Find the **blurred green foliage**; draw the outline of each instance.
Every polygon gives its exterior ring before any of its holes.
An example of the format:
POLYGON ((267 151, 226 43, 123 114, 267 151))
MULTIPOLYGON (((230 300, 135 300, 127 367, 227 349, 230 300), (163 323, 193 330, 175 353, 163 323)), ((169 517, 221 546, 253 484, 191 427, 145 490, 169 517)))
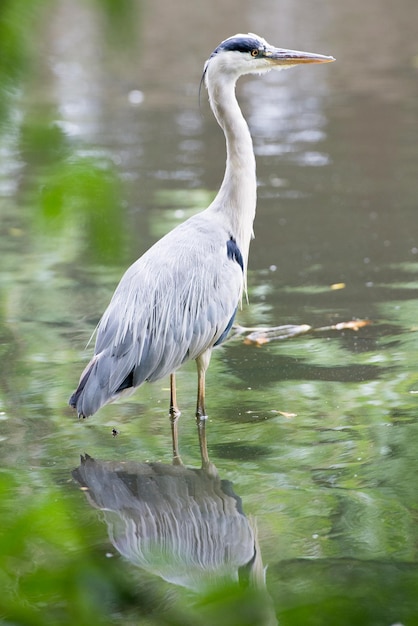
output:
POLYGON ((31 174, 27 181, 23 201, 26 206, 30 222, 34 223, 44 235, 71 232, 76 232, 83 253, 87 258, 103 263, 118 263, 123 257, 125 238, 125 226, 123 222, 122 187, 110 159, 106 157, 78 156, 76 148, 53 120, 52 112, 45 112, 43 116, 27 116, 21 127, 19 147, 22 156, 30 168, 31 174))
POLYGON ((19 88, 19 82, 29 70, 33 59, 32 52, 37 40, 33 37, 36 32, 36 24, 42 12, 47 0, 37 0, 31 3, 24 0, 3 0, 0 4, 0 130, 10 115, 10 100, 19 88))
POLYGON ((87 542, 92 539, 90 533, 85 534, 71 522, 67 503, 53 486, 41 492, 24 477, 21 485, 15 476, 3 473, 0 482, 0 491, 2 503, 6 494, 15 489, 16 497, 14 508, 1 505, 2 522, 0 536, 0 573, 2 592, 0 599, 0 616, 6 623, 35 625, 40 624, 105 624, 106 606, 102 599, 114 597, 117 591, 111 588, 110 578, 102 575, 99 560, 87 542))
MULTIPOLYGON (((116 264, 123 258, 126 233, 123 222, 122 189, 112 161, 105 155, 100 157, 80 155, 78 142, 67 136, 56 121, 59 116, 56 110, 48 105, 33 103, 32 107, 19 106, 20 116, 13 116, 16 97, 22 103, 22 96, 39 70, 39 30, 48 7, 48 0, 39 0, 29 3, 24 0, 3 0, 0 4, 0 130, 6 130, 18 138, 17 148, 20 160, 26 164, 20 184, 18 213, 26 215, 26 229, 36 224, 44 234, 69 231, 76 232, 80 245, 78 253, 98 262, 116 264)), ((117 10, 120 20, 129 15, 129 2, 117 10)), ((115 8, 104 4, 101 8, 109 19, 114 16, 115 8)))
POLYGON ((2 521, 0 532, 0 623, 21 626, 45 626, 63 624, 83 626, 121 624, 139 624, 177 626, 208 626, 216 623, 220 626, 242 626, 265 623, 265 594, 232 585, 208 592, 198 599, 180 593, 176 599, 173 595, 168 602, 165 593, 153 583, 139 586, 128 566, 118 558, 106 558, 106 546, 100 543, 101 526, 95 522, 86 527, 80 525, 75 514, 77 493, 70 493, 52 484, 46 489, 45 481, 41 490, 26 474, 12 474, 4 472, 0 477, 0 513, 2 521), (7 505, 12 490, 17 494, 13 508, 7 505))
POLYGON ((123 249, 124 237, 124 228, 120 218, 123 214, 121 203, 121 191, 117 177, 110 168, 105 169, 92 158, 77 158, 61 163, 48 171, 48 176, 40 192, 40 224, 42 229, 66 229, 72 223, 83 236, 86 254, 88 258, 104 263, 118 262, 123 249))

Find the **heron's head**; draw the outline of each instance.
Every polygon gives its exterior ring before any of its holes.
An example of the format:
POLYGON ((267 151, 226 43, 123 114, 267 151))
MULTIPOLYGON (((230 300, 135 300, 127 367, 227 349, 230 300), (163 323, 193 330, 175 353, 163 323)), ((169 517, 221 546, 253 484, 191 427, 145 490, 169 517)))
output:
POLYGON ((273 47, 263 38, 252 33, 235 35, 223 41, 214 51, 206 62, 204 72, 208 78, 209 68, 222 73, 231 75, 236 78, 242 75, 252 73, 261 73, 276 69, 285 69, 299 64, 331 62, 335 60, 332 56, 328 56, 273 47))

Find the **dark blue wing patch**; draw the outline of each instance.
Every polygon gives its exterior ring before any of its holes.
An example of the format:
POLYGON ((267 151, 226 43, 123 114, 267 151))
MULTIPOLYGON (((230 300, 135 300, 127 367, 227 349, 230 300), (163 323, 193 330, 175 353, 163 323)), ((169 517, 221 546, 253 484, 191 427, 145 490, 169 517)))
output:
POLYGON ((227 337, 231 329, 236 315, 237 310, 237 306, 224 331, 214 345, 215 346, 217 346, 221 344, 227 337))
POLYGON ((244 271, 244 267, 243 258, 240 250, 236 243, 235 239, 231 236, 227 243, 227 254, 228 258, 237 262, 241 268, 242 271, 244 271))
MULTIPOLYGON (((227 257, 233 261, 237 262, 243 272, 244 268, 243 258, 240 250, 234 238, 233 239, 232 235, 226 244, 227 250, 227 257)), ((219 338, 213 346, 216 346, 222 343, 227 337, 232 327, 236 314, 238 306, 236 307, 225 329, 219 338)))

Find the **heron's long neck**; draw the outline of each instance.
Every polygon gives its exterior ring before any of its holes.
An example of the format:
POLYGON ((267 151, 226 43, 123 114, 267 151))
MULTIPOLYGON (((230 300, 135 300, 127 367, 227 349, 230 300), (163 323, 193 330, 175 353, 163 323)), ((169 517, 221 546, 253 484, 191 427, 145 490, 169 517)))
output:
POLYGON ((221 76, 218 80, 208 81, 208 87, 210 103, 215 116, 225 134, 227 154, 225 175, 220 189, 211 206, 212 210, 219 211, 230 223, 231 233, 240 248, 244 261, 245 273, 247 265, 248 254, 256 208, 256 180, 255 161, 251 136, 246 122, 239 107, 235 94, 235 80, 229 77, 221 76))

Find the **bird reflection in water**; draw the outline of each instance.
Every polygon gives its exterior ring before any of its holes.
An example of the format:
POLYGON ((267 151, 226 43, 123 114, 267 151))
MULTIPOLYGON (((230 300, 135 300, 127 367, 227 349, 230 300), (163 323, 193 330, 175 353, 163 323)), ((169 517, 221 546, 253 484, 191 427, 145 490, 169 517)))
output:
POLYGON ((266 592, 265 573, 259 546, 255 521, 243 515, 241 499, 234 493, 231 481, 221 479, 213 464, 202 464, 202 469, 192 469, 179 464, 104 461, 96 460, 87 454, 82 456, 80 466, 73 471, 73 477, 84 490, 91 505, 103 511, 111 542, 118 552, 135 565, 171 583, 202 592, 213 584, 233 581, 259 591, 263 596, 263 604, 266 615, 260 623, 277 624, 271 600, 266 592))

